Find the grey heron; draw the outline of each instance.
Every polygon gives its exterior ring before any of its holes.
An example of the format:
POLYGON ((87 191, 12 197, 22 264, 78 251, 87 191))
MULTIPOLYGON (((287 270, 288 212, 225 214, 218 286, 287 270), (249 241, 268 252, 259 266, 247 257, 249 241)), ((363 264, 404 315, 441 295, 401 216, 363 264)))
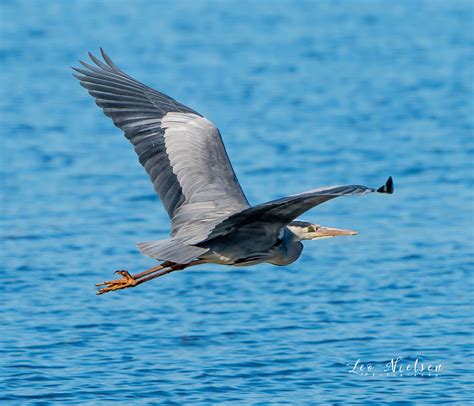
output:
POLYGON ((361 195, 376 192, 393 194, 393 182, 391 177, 378 189, 357 185, 323 187, 271 201, 254 206, 250 205, 237 179, 229 159, 219 131, 211 122, 197 112, 168 96, 141 83, 119 69, 101 48, 102 60, 89 53, 89 57, 95 65, 80 61, 84 68, 74 68, 74 75, 95 99, 96 103, 132 143, 139 160, 148 174, 159 197, 171 220, 171 235, 169 239, 137 243, 141 253, 162 262, 157 266, 135 275, 123 270, 117 272, 122 278, 97 284, 100 288, 97 294, 136 286, 168 273, 204 263, 239 266, 251 265, 265 262, 276 265, 288 265, 298 260, 303 248, 301 241, 358 234, 354 231, 326 227, 297 219, 301 214, 318 205, 340 196, 361 195))

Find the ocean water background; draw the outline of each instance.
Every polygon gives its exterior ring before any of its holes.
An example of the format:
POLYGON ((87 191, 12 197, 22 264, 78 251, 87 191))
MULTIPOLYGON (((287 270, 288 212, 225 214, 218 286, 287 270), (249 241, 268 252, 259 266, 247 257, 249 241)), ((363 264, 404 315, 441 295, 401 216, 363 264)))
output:
POLYGON ((403 405, 437 403, 467 404, 472 399, 473 345, 473 52, 474 48, 473 5, 468 1, 258 1, 250 2, 168 1, 4 1, 0 3, 1 258, 0 311, 0 403, 5 404, 263 404, 380 404, 389 400, 403 405), (219 126, 239 180, 252 204, 320 186, 353 183, 379 187, 389 174, 395 178, 396 194, 336 199, 307 213, 303 218, 326 225, 360 230, 359 236, 306 243, 301 260, 287 267, 262 266, 243 268, 205 266, 167 276, 137 288, 96 297, 94 283, 111 278, 116 268, 138 272, 155 264, 138 253, 135 242, 167 237, 169 221, 131 147, 71 75, 70 68, 101 45, 125 72, 191 106, 219 126), (399 355, 404 363, 442 364, 439 375, 384 373, 385 364, 399 355), (374 364, 376 373, 363 376, 348 372, 356 361, 374 364))

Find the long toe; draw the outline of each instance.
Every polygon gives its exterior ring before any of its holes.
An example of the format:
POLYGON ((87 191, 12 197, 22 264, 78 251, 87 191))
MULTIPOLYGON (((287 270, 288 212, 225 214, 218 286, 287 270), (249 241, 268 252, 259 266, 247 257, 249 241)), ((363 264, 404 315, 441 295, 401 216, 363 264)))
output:
POLYGON ((98 291, 97 290, 97 295, 99 295, 112 291, 123 289, 129 287, 129 286, 122 285, 115 284, 117 285, 113 285, 102 288, 98 291))
POLYGON ((112 291, 133 287, 138 283, 127 271, 121 270, 114 272, 121 274, 122 278, 101 283, 96 284, 96 286, 106 286, 98 290, 97 294, 100 295, 112 291))

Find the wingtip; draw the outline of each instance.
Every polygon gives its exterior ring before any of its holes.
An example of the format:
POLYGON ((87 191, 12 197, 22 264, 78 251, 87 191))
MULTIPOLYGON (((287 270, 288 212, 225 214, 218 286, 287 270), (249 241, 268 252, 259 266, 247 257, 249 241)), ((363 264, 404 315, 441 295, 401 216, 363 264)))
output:
POLYGON ((108 55, 104 50, 102 47, 99 47, 100 52, 103 58, 109 67, 116 71, 120 71, 117 66, 116 66, 108 55))
POLYGON ((82 70, 82 69, 71 66, 71 69, 75 72, 77 72, 72 74, 75 75, 77 73, 82 74, 80 75, 84 75, 84 70, 82 70))
POLYGON ((99 50, 101 55, 103 59, 107 62, 107 59, 110 59, 102 47, 99 47, 99 50))
POLYGON ((377 192, 382 193, 389 194, 393 194, 394 190, 393 180, 391 176, 387 179, 387 180, 385 184, 381 187, 377 189, 377 192))
POLYGON ((81 60, 79 60, 79 63, 84 67, 88 69, 90 69, 92 66, 86 62, 81 60))

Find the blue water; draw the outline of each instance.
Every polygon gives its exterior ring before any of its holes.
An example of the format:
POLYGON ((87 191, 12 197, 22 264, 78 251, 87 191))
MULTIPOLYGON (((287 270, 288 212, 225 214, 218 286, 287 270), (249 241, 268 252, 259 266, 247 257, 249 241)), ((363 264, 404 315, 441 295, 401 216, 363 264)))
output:
POLYGON ((2 198, 1 202, 0 367, 0 404, 153 404, 380 404, 386 400, 403 404, 467 404, 473 391, 473 112, 473 4, 468 1, 247 2, 9 1, 1 1, 1 90, 0 105, 2 198), (239 179, 252 204, 321 186, 352 183, 380 186, 389 174, 395 178, 396 194, 335 199, 302 217, 324 225, 360 230, 356 237, 307 242, 301 260, 287 267, 259 266, 239 269, 205 266, 170 275, 130 290, 96 297, 94 283, 110 278, 116 268, 139 272, 156 263, 138 253, 135 242, 167 237, 169 221, 131 147, 71 75, 69 67, 102 45, 122 69, 199 111, 219 126, 239 179), (384 365, 400 356, 400 364, 443 365, 437 373, 386 373, 384 365), (350 373, 356 360, 374 365, 369 375, 350 373))

